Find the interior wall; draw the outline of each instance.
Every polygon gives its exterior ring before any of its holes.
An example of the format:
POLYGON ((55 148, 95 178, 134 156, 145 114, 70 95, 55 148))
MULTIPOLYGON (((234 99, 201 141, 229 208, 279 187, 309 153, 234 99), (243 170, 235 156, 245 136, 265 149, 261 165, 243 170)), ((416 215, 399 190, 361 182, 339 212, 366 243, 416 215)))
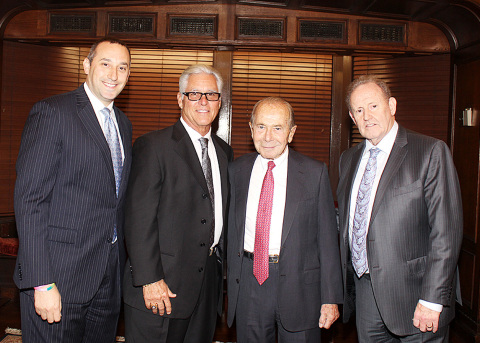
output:
POLYGON ((52 95, 72 90, 80 84, 78 68, 79 60, 79 48, 49 47, 5 41, 3 45, 2 83, 0 129, 0 214, 13 214, 13 194, 15 175, 15 163, 19 149, 22 130, 29 112, 34 103, 39 100, 52 95))

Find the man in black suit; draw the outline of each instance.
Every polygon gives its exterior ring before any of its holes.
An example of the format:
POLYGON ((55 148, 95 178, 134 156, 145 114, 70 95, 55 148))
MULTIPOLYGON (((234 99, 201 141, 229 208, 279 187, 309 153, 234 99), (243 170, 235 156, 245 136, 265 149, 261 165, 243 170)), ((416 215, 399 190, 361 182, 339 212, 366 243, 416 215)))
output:
POLYGON ((275 343, 275 331, 277 327, 279 342, 320 342, 320 328, 329 328, 339 315, 337 304, 342 302, 341 271, 339 263, 338 238, 333 199, 326 165, 301 154, 288 147, 296 130, 293 110, 289 103, 279 97, 269 97, 258 102, 253 109, 250 124, 252 136, 257 153, 247 154, 237 159, 229 168, 231 194, 228 224, 228 324, 232 325, 235 316, 238 343, 275 343))
POLYGON ((222 78, 215 68, 204 65, 193 65, 186 69, 180 77, 177 98, 182 117, 174 125, 162 130, 151 132, 137 139, 133 148, 132 172, 127 192, 125 229, 127 248, 129 255, 124 281, 126 336, 128 342, 173 342, 212 343, 218 309, 221 313, 222 281, 223 226, 228 194, 227 179, 227 164, 234 158, 231 147, 211 132, 211 125, 219 112, 221 101, 222 78))
POLYGON ((123 200, 130 168, 132 129, 130 121, 112 102, 126 85, 130 71, 130 52, 124 44, 116 40, 104 39, 94 44, 83 64, 87 82, 74 91, 49 98, 35 104, 26 122, 16 167, 17 177, 15 188, 15 211, 19 242, 19 249, 14 278, 20 290, 22 333, 24 342, 114 342, 120 307, 121 292, 120 283, 125 254, 123 246, 123 200))
POLYGON ((359 342, 448 342, 448 329, 455 312, 456 267, 462 239, 462 212, 460 188, 456 172, 449 149, 443 141, 412 132, 397 124, 395 120, 396 102, 385 82, 372 75, 365 75, 352 82, 348 90, 347 101, 352 119, 366 140, 343 153, 340 162, 340 178, 337 192, 339 204, 341 247, 345 297, 344 306, 344 320, 347 321, 355 309, 359 342))

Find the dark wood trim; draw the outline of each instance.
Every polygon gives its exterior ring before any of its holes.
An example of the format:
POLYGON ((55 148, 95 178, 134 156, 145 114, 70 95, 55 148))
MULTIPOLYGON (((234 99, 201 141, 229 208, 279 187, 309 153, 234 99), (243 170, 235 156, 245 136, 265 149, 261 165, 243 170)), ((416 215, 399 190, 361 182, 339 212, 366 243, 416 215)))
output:
POLYGON ((351 120, 348 113, 348 109, 345 102, 346 89, 353 78, 352 61, 352 56, 333 56, 333 68, 331 118, 330 143, 330 155, 329 172, 332 189, 336 200, 336 192, 339 176, 339 161, 341 153, 350 146, 350 136, 351 120))

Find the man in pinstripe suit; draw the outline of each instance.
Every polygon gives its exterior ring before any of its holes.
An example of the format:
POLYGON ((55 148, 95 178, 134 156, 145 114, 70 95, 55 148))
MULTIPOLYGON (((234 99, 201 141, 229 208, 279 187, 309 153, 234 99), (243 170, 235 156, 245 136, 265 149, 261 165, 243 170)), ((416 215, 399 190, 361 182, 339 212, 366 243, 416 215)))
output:
POLYGON ((20 291, 23 342, 114 342, 120 307, 121 292, 120 288, 121 272, 125 258, 123 239, 123 199, 130 169, 132 129, 130 121, 112 102, 126 85, 130 71, 130 52, 122 42, 106 38, 94 44, 83 64, 87 82, 74 91, 42 100, 34 105, 26 122, 16 167, 17 171, 14 205, 20 246, 14 275, 14 279, 20 291))
POLYGON ((357 331, 360 342, 448 342, 448 328, 455 312, 456 267, 462 238, 462 211, 460 189, 457 175, 449 149, 444 142, 406 130, 395 122, 396 104, 386 83, 371 75, 359 77, 351 84, 347 93, 347 102, 351 117, 366 140, 343 153, 340 162, 340 178, 337 190, 339 206, 341 253, 344 281, 344 322, 356 310, 357 331))

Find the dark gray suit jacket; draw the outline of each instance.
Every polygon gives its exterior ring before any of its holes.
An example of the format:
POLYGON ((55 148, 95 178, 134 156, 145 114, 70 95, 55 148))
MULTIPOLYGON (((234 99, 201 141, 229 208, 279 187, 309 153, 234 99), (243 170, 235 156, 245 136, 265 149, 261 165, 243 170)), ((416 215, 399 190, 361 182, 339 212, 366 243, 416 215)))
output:
MULTIPOLYGON (((395 334, 402 336, 420 332, 412 324, 413 313, 419 299, 444 305, 440 318, 440 327, 447 325, 454 316, 455 294, 455 272, 462 239, 463 226, 460 187, 450 151, 444 142, 439 140, 409 131, 399 126, 398 134, 379 183, 372 211, 367 238, 367 253, 373 290, 380 313, 388 329, 395 334)), ((344 321, 347 321, 354 310, 355 291, 353 281, 353 269, 351 264, 348 233, 349 213, 352 186, 365 145, 364 142, 342 153, 340 164, 340 177, 337 193, 339 205, 341 249, 345 296, 344 309, 344 321)))
POLYGON ((123 201, 131 164, 132 127, 130 121, 118 108, 114 107, 125 154, 122 179, 117 200, 112 160, 109 147, 83 85, 79 89, 40 101, 33 106, 24 128, 20 150, 16 165, 17 177, 15 188, 15 214, 20 244, 14 277, 17 286, 22 289, 55 282, 65 303, 86 303, 93 297, 101 282, 107 265, 114 228, 117 227, 122 269, 125 256, 123 245, 123 201))
MULTIPOLYGON (((286 199, 279 262, 280 282, 278 290, 278 304, 282 324, 287 330, 298 331, 318 327, 321 304, 338 304, 342 303, 341 271, 339 263, 338 236, 333 199, 326 165, 294 151, 289 149, 286 199)), ((237 304, 243 299, 238 299, 238 295, 244 247, 246 208, 250 177, 257 153, 251 153, 238 158, 229 166, 229 176, 231 187, 231 192, 228 227, 228 253, 227 266, 228 288, 228 324, 232 326, 237 304)))
MULTIPOLYGON (((192 142, 182 123, 178 120, 174 125, 162 130, 150 132, 138 138, 134 143, 132 171, 127 192, 125 231, 129 260, 126 267, 124 281, 124 300, 128 305, 147 312, 144 301, 142 285, 164 279, 171 291, 178 295, 171 299, 172 313, 165 317, 178 318, 186 318, 191 315, 197 302, 202 284, 209 247, 209 240, 212 216, 212 208, 204 175, 199 160, 192 142)), ((218 137, 212 134, 212 138, 216 151, 221 175, 223 210, 224 215, 227 209, 228 189, 227 170, 228 162, 233 159, 233 152, 230 146, 218 137)), ((221 262, 223 254, 223 240, 220 240, 218 255, 221 262)), ((220 288, 219 297, 221 301, 222 289, 220 288)))

